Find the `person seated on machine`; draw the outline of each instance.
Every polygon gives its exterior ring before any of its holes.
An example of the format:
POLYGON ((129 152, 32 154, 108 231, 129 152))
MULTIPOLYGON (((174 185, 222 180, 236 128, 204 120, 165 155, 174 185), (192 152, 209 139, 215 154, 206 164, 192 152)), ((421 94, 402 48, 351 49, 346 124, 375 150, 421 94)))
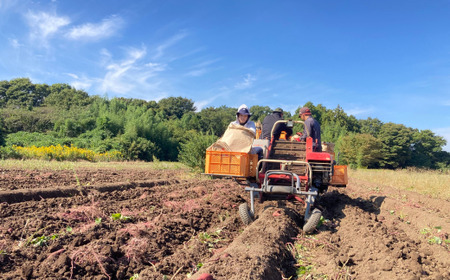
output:
MULTIPOLYGON (((260 138, 261 139, 268 139, 270 143, 272 129, 276 121, 283 120, 283 110, 280 108, 276 108, 272 113, 264 118, 262 125, 262 132, 260 138)), ((292 134, 292 128, 287 126, 285 123, 281 123, 276 126, 276 127, 273 134, 274 138, 274 140, 276 140, 280 139, 280 136, 283 131, 286 132, 286 137, 284 138, 288 139, 292 134)))
POLYGON ((321 139, 321 134, 320 125, 318 121, 313 118, 310 109, 307 107, 302 107, 299 112, 299 116, 304 122, 304 130, 300 138, 301 141, 306 141, 306 139, 309 135, 313 140, 313 151, 316 152, 321 152, 322 150, 321 139))

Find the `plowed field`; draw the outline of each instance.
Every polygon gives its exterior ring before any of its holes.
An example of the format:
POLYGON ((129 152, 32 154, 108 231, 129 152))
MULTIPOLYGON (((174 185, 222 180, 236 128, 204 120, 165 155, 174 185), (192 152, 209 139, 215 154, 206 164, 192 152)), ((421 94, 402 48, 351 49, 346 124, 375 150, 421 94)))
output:
POLYGON ((238 205, 250 199, 243 186, 231 180, 193 176, 182 170, 167 170, 82 167, 72 170, 25 170, 17 168, 0 169, 0 279, 197 279, 205 272, 217 279, 302 279, 449 279, 450 254, 447 234, 450 230, 450 202, 351 179, 347 188, 332 188, 319 199, 325 220, 313 235, 305 235, 301 232, 303 208, 298 201, 268 201, 256 206, 257 219, 247 227, 243 225, 238 215, 238 205))

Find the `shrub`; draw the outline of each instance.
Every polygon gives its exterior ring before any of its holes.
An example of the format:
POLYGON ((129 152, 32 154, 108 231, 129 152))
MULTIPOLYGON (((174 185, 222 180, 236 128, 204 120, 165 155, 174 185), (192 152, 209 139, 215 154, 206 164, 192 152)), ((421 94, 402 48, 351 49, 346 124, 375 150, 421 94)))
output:
POLYGON ((204 170, 205 166, 206 149, 218 139, 218 137, 214 135, 199 133, 201 134, 196 134, 191 138, 184 143, 181 144, 179 155, 179 160, 184 163, 188 166, 194 169, 200 170, 204 170))
POLYGON ((4 160, 5 159, 20 159, 22 158, 21 154, 11 147, 1 147, 0 145, 0 159, 4 160))
POLYGON ((28 147, 13 146, 12 149, 23 158, 28 159, 56 160, 61 161, 65 160, 74 161, 78 160, 97 161, 102 161, 121 160, 122 156, 120 152, 114 151, 103 153, 95 153, 94 151, 85 149, 79 148, 72 146, 71 147, 58 145, 53 147, 53 145, 46 147, 38 147, 34 146, 28 147))

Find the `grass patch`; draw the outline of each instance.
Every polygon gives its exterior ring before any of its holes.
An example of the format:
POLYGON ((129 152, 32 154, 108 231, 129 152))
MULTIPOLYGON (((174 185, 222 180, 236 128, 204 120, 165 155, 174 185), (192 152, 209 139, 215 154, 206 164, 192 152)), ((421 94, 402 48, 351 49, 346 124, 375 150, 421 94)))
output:
POLYGON ((437 198, 449 200, 450 198, 450 173, 430 170, 413 169, 391 170, 360 169, 356 170, 349 169, 348 172, 349 178, 352 178, 382 185, 388 186, 399 189, 411 191, 437 198))
POLYGON ((0 168, 9 169, 38 170, 73 170, 79 168, 105 169, 128 170, 128 169, 137 170, 141 169, 144 170, 179 169, 187 169, 186 166, 181 163, 175 162, 143 162, 139 161, 125 162, 122 161, 118 162, 97 162, 79 161, 75 162, 63 161, 57 161, 37 160, 33 159, 27 160, 18 160, 9 159, 5 160, 0 160, 0 168))

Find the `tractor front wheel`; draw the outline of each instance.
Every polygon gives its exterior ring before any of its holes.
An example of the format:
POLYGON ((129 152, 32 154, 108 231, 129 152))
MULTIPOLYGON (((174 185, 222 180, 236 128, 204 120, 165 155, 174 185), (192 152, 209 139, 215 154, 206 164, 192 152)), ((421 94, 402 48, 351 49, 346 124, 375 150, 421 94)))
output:
POLYGON ((303 231, 306 233, 310 233, 314 231, 316 228, 319 222, 322 215, 322 213, 319 209, 315 208, 312 212, 309 218, 303 227, 303 231))
POLYGON ((250 211, 249 211, 247 203, 243 203, 239 205, 239 213, 242 221, 245 225, 249 225, 253 220, 250 211))

